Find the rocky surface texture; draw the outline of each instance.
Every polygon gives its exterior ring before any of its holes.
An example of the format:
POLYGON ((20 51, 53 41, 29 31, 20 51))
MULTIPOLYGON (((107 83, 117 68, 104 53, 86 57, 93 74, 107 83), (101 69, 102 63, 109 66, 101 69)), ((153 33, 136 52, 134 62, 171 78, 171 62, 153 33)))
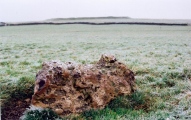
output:
POLYGON ((126 65, 122 63, 117 61, 115 57, 110 55, 102 55, 100 60, 96 64, 90 65, 79 65, 69 62, 65 63, 58 61, 45 62, 43 65, 42 70, 37 73, 36 78, 34 92, 32 99, 32 105, 39 107, 46 108, 50 108, 60 115, 65 115, 71 113, 77 113, 82 112, 86 110, 93 109, 99 109, 103 108, 113 99, 117 96, 122 95, 127 95, 132 93, 135 89, 135 83, 134 74, 126 65))

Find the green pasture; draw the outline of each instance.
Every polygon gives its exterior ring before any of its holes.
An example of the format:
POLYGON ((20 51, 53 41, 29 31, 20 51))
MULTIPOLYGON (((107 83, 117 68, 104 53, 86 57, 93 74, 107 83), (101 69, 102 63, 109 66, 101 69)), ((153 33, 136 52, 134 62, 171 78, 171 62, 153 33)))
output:
MULTIPOLYGON (((122 120, 155 120, 191 119, 191 26, 176 26, 132 25, 35 25, 33 26, 12 26, 0 27, 0 88, 1 108, 5 107, 10 104, 7 100, 14 98, 26 99, 32 95, 36 73, 41 69, 41 66, 44 61, 56 60, 60 60, 64 62, 72 61, 81 64, 92 64, 99 60, 102 54, 110 54, 115 55, 118 60, 126 64, 136 75, 137 91, 131 95, 118 97, 111 102, 104 110, 93 110, 87 111, 77 116, 73 114, 62 119, 74 119, 117 120, 115 119, 122 120)), ((39 115, 38 111, 29 111, 27 115, 34 114, 39 115)), ((33 119, 31 116, 26 119, 33 119)))

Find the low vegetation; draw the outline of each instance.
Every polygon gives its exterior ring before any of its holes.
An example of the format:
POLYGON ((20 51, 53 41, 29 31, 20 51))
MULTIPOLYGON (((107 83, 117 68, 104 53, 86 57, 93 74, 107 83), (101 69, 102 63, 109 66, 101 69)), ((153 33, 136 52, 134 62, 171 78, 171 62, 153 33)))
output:
POLYGON ((62 61, 75 61, 84 64, 91 64, 98 60, 101 54, 105 53, 114 55, 126 64, 129 68, 135 72, 136 78, 137 89, 132 95, 126 96, 120 96, 110 102, 107 107, 101 110, 93 110, 87 111, 81 114, 68 116, 61 119, 89 119, 99 120, 102 119, 107 120, 125 119, 134 120, 151 119, 149 120, 158 119, 162 120, 169 119, 191 119, 191 66, 191 45, 190 41, 191 35, 191 27, 187 26, 166 26, 112 25, 105 26, 79 25, 61 25, 57 26, 45 25, 41 25, 37 26, 28 26, 6 27, 0 27, 0 91, 2 119, 17 119, 25 113, 25 120, 32 120, 36 118, 42 119, 45 116, 51 119, 60 119, 57 115, 50 110, 30 110, 24 111, 30 106, 30 99, 33 93, 34 82, 37 71, 41 69, 41 65, 43 61, 49 61, 58 59, 62 61))

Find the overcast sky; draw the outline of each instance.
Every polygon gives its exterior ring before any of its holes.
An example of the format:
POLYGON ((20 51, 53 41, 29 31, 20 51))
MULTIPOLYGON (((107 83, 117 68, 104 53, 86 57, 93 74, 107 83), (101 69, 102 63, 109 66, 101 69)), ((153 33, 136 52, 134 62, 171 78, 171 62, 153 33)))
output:
POLYGON ((137 18, 172 19, 191 19, 191 0, 0 0, 0 21, 8 22, 35 21, 48 19, 53 18, 57 18, 80 17, 88 17, 109 16, 128 16, 132 18, 137 18))

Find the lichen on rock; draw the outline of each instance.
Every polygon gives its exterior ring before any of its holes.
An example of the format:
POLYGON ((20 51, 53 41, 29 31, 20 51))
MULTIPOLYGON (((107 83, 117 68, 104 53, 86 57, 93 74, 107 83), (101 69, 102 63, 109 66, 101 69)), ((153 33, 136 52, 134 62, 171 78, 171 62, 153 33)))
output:
POLYGON ((42 70, 39 71, 36 76, 35 86, 34 90, 34 94, 32 98, 32 105, 39 107, 45 108, 49 108, 61 115, 65 115, 71 113, 78 113, 82 112, 86 110, 95 109, 99 109, 103 108, 113 99, 117 96, 122 95, 128 95, 132 93, 135 89, 135 81, 134 74, 126 65, 122 63, 117 61, 115 57, 111 55, 102 55, 100 60, 96 64, 88 65, 81 65, 75 64, 70 62, 64 63, 60 61, 56 61, 44 62, 42 66, 42 70))

